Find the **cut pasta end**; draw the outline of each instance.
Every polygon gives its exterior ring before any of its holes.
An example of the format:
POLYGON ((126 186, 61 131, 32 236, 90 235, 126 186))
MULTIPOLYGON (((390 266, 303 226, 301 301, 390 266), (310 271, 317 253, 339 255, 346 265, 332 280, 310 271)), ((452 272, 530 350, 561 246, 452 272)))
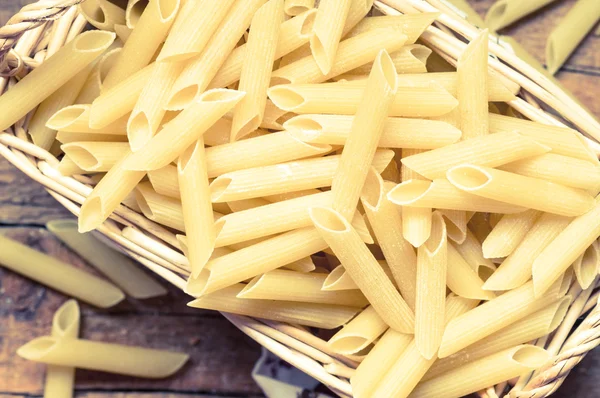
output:
POLYGON ((175 1, 169 0, 158 0, 156 5, 158 6, 159 14, 161 23, 166 23, 174 19, 180 7, 181 1, 179 0, 175 1))
POLYGON ((116 34, 112 32, 100 30, 91 30, 81 34, 75 38, 73 43, 74 49, 80 52, 94 52, 101 51, 106 49, 113 43, 116 38, 116 34))
POLYGON ((364 184, 363 191, 361 197, 361 201, 364 207, 369 209, 375 211, 379 208, 383 200, 385 199, 384 194, 384 182, 380 174, 372 167, 370 167, 364 184))
POLYGON ((371 343, 368 339, 363 336, 357 335, 349 335, 339 336, 335 335, 329 340, 328 344, 334 352, 344 355, 351 355, 356 353, 367 347, 371 343))
POLYGON ((354 289, 358 288, 346 273, 343 266, 339 265, 331 271, 324 281, 321 290, 326 291, 349 290, 354 289), (351 282, 349 283, 343 283, 345 282, 351 282))
POLYGON ((471 165, 460 165, 454 167, 447 171, 446 176, 451 183, 458 188, 464 191, 470 192, 477 191, 483 188, 491 182, 492 178, 485 170, 479 167, 471 165))
MULTIPOLYGON (((317 8, 313 8, 311 9, 305 9, 303 16, 302 24, 300 30, 299 37, 303 39, 309 39, 313 32, 313 28, 315 19, 317 14, 317 8)), ((304 6, 300 8, 305 8, 304 6)), ((300 13, 296 14, 299 15, 300 13)))
POLYGON ((332 151, 333 147, 332 146, 328 144, 324 144, 307 142, 298 137, 298 135, 293 132, 288 132, 292 139, 296 140, 299 144, 300 145, 306 148, 309 148, 314 150, 316 155, 317 154, 326 153, 332 151))
POLYGON ((66 335, 71 335, 70 331, 71 331, 75 328, 79 329, 80 310, 77 301, 72 298, 62 305, 55 313, 53 319, 53 333, 61 336, 66 335))
POLYGON ((261 119, 260 115, 256 114, 240 126, 238 126, 238 122, 234 116, 233 128, 232 126, 230 141, 233 142, 238 141, 257 129, 261 123, 261 119))
POLYGON ((536 369, 540 367, 546 363, 550 358, 550 354, 543 348, 531 345, 523 345, 523 346, 516 348, 511 357, 512 360, 519 364, 527 367, 531 369, 536 369))
POLYGON ((301 5, 286 5, 285 9, 284 10, 287 15, 292 16, 296 16, 300 14, 309 10, 310 10, 307 6, 301 5))
POLYGON ((279 108, 288 112, 293 112, 305 102, 305 98, 291 87, 282 84, 272 87, 268 91, 268 95, 272 102, 279 108))
POLYGON ((237 298, 252 299, 252 290, 255 290, 256 286, 263 280, 265 274, 263 274, 253 278, 236 296, 237 298))
POLYGON ((269 86, 272 87, 280 85, 291 84, 292 82, 291 80, 285 77, 279 76, 276 75, 277 71, 275 71, 271 78, 269 86))
POLYGON ((594 244, 590 245, 580 257, 576 261, 573 265, 577 280, 583 290, 591 286, 598 274, 598 260, 599 262, 597 242, 594 242, 594 244))
POLYGON ((197 100, 199 102, 203 102, 207 103, 212 102, 231 102, 235 104, 241 100, 245 96, 246 92, 229 89, 217 88, 219 89, 213 89, 206 91, 199 96, 197 100))
POLYGON ((84 1, 79 6, 79 10, 88 22, 95 27, 102 30, 111 29, 110 25, 106 20, 106 15, 102 5, 97 1, 84 1))
POLYGON ((424 196, 431 187, 432 181, 412 179, 399 184, 388 193, 388 199, 397 205, 408 206, 417 201, 424 196))
POLYGON ((386 93, 389 89, 389 92, 396 93, 397 87, 398 75, 394 63, 386 50, 382 49, 375 60, 373 65, 380 65, 381 70, 376 73, 381 73, 387 84, 386 93))
POLYGON ((64 130, 73 124, 77 120, 82 117, 90 111, 90 105, 71 105, 73 106, 68 106, 61 109, 51 116, 46 123, 46 127, 55 130, 64 130))
POLYGON ((127 136, 132 152, 139 151, 151 138, 153 134, 148 117, 145 112, 141 111, 142 112, 132 113, 127 126, 127 136))
POLYGON ((105 215, 101 198, 94 196, 89 196, 84 202, 81 208, 78 223, 78 232, 83 233, 88 232, 96 228, 106 220, 107 215, 105 215))
POLYGON ((429 57, 432 53, 432 50, 425 46, 421 45, 413 45, 409 51, 410 53, 426 67, 427 61, 429 57))
POLYGON ((345 218, 339 213, 331 208, 321 207, 313 207, 309 209, 310 217, 314 225, 319 229, 334 233, 339 233, 348 232, 351 228, 345 218))
POLYGON ((220 203, 228 201, 222 199, 222 198, 228 187, 232 183, 232 179, 228 177, 221 176, 218 177, 210 184, 211 200, 214 203, 220 203))
POLYGON ((288 120, 283 124, 283 128, 296 138, 305 142, 312 142, 318 140, 323 132, 323 126, 318 121, 313 118, 313 115, 298 115, 288 120))
POLYGON ((18 348, 16 354, 25 359, 35 361, 40 361, 57 345, 58 339, 54 337, 48 336, 44 336, 35 339, 18 348))
POLYGON ((75 142, 73 143, 63 144, 61 148, 72 160, 78 167, 86 171, 96 171, 100 165, 99 160, 89 151, 79 143, 75 142))
POLYGON ((208 283, 211 275, 211 271, 205 268, 200 271, 197 277, 190 277, 187 282, 185 289, 185 292, 190 295, 197 298, 202 296, 208 293, 207 290, 208 283))
POLYGON ((310 39, 310 46, 313 57, 323 75, 327 75, 330 71, 332 66, 332 61, 333 57, 328 54, 317 32, 313 32, 313 34, 310 39))
POLYGON ((133 0, 128 2, 128 6, 127 7, 125 16, 126 22, 126 26, 131 29, 135 27, 141 16, 143 12, 146 8, 150 0, 133 0))
POLYGON ((187 107, 196 99, 199 94, 199 85, 193 84, 178 90, 173 93, 167 103, 166 109, 172 111, 179 111, 187 107))
POLYGON ((433 257, 441 250, 446 246, 447 238, 446 225, 442 216, 439 211, 434 211, 432 215, 431 228, 431 232, 428 239, 425 242, 423 247, 425 248, 429 256, 433 257))
POLYGON ((546 52, 546 67, 549 73, 553 75, 557 73, 560 68, 561 68, 562 64, 557 58, 556 53, 557 52, 555 47, 556 45, 554 39, 551 34, 547 41, 546 52))
POLYGON ((508 7, 507 0, 500 0, 492 5, 485 17, 485 22, 491 31, 496 31, 506 26, 505 17, 506 11, 508 7))

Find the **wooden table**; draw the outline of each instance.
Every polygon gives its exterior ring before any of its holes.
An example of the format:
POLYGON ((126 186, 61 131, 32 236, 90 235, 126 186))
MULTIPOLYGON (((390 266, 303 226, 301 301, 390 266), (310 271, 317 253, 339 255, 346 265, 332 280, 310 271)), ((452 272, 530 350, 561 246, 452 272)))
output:
MULTIPOLYGON (((216 313, 189 309, 185 305, 189 298, 172 288, 168 297, 143 303, 131 300, 107 312, 100 311, 82 304, 83 320, 82 336, 86 338, 184 351, 191 354, 191 361, 177 376, 166 380, 152 381, 85 371, 77 371, 77 397, 94 398, 237 397, 260 396, 261 392, 250 376, 251 369, 259 354, 259 346, 216 313)), ((0 398, 11 397, 26 398, 42 394, 44 367, 21 359, 14 354, 16 349, 30 339, 49 333, 52 314, 65 301, 65 297, 0 268, 0 398)), ((0 157, 0 232, 80 267, 90 268, 49 234, 44 227, 46 221, 71 216, 63 209, 38 185, 30 180, 0 157)), ((597 99, 600 92, 600 37, 590 36, 571 58, 558 76, 567 88, 575 94, 600 118, 600 103, 597 99)), ((576 0, 562 0, 502 33, 513 35, 540 60, 544 59, 545 39, 552 27, 576 0)), ((555 396, 559 398, 595 398, 600 396, 600 388, 596 382, 600 377, 600 349, 587 356, 555 396)), ((30 2, 26 0, 0 0, 0 25, 22 6, 30 2)), ((474 7, 483 15, 494 0, 470 0, 474 7)))

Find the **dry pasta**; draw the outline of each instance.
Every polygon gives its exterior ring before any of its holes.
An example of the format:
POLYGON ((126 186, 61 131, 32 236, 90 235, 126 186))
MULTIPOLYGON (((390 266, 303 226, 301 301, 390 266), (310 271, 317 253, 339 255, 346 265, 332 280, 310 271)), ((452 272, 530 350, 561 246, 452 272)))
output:
POLYGON ((492 31, 497 31, 515 22, 529 14, 551 3, 556 0, 531 0, 527 2, 522 2, 511 0, 499 0, 490 7, 485 18, 485 22, 492 31))
POLYGON ((125 24, 125 10, 107 0, 91 0, 79 4, 78 8, 80 12, 86 19, 89 23, 98 29, 103 30, 114 31, 114 24, 125 24))
POLYGON ((485 258, 497 258, 506 257, 511 254, 522 241, 529 231, 533 226, 542 213, 536 210, 529 210, 524 212, 510 215, 504 215, 497 224, 496 224, 482 243, 483 254, 485 258))
POLYGON ((582 255, 579 256, 572 266, 574 272, 578 282, 582 289, 587 289, 593 282, 598 274, 599 259, 598 249, 598 241, 594 241, 585 251, 582 255))
POLYGON ((62 145, 61 148, 65 153, 78 167, 86 172, 104 172, 108 171, 121 159, 129 152, 129 144, 125 142, 87 142, 73 142, 62 145))
POLYGON ((315 0, 286 0, 284 9, 286 14, 290 16, 295 16, 314 8, 315 4, 315 0))
POLYGON ((314 25, 310 43, 311 52, 316 63, 321 71, 324 75, 328 74, 331 70, 336 58, 336 54, 343 31, 345 23, 351 7, 351 0, 321 0, 319 4, 318 10, 314 25))
POLYGON ((350 354, 354 354, 364 349, 388 329, 388 325, 382 320, 372 306, 368 306, 338 332, 334 336, 329 339, 328 344, 334 352, 346 355, 350 354))

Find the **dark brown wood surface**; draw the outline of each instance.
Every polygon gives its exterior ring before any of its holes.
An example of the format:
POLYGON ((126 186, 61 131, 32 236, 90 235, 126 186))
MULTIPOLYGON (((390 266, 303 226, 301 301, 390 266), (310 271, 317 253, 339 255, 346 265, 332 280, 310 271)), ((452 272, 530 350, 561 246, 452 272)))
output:
MULTIPOLYGON (((250 376, 251 369, 259 354, 259 347, 218 314, 206 311, 193 310, 186 307, 187 297, 171 287, 169 295, 164 298, 142 302, 130 300, 107 312, 100 311, 82 304, 83 323, 82 337, 119 343, 183 351, 191 353, 191 360, 177 376, 166 380, 151 381, 111 375, 95 372, 77 371, 77 398, 131 398, 238 397, 259 396, 261 392, 250 376)), ((64 296, 0 268, 0 397, 34 397, 42 395, 44 367, 21 359, 14 354, 17 348, 32 338, 49 333, 52 314, 66 300, 64 296)), ((39 186, 17 170, 0 157, 0 232, 40 250, 76 265, 91 270, 83 261, 63 246, 44 229, 44 223, 49 220, 71 216, 39 186)), ((591 34, 566 64, 557 76, 595 115, 600 117, 600 37, 591 34)), ((552 28, 576 0, 560 0, 515 25, 506 29, 502 33, 514 36, 541 62, 544 58, 545 39, 552 28)), ((600 349, 586 357, 555 396, 559 398, 600 398, 600 349)), ((4 24, 21 6, 31 2, 27 0, 0 0, 0 24, 4 24)), ((494 0, 470 0, 476 10, 483 15, 494 0)))

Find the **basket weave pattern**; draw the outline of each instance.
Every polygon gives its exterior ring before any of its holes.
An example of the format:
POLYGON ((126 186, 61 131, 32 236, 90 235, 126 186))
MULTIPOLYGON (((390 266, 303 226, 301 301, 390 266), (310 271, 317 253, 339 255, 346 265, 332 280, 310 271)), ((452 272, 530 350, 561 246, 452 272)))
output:
MULTIPOLYGON (((87 21, 78 13, 77 4, 85 0, 43 0, 25 7, 0 29, 0 94, 9 89, 23 76, 84 29, 87 21)), ((583 291, 575 283, 570 290, 573 300, 563 322, 556 331, 536 342, 545 346, 553 356, 552 360, 529 377, 520 379, 510 393, 510 397, 528 398, 547 397, 557 390, 573 367, 579 363, 588 352, 600 344, 600 308, 597 304, 600 292, 595 292, 598 283, 583 291), (576 321, 585 314, 585 319, 575 328, 576 321)), ((229 314, 223 314, 242 331, 278 356, 327 385, 340 396, 352 397, 352 391, 346 375, 359 364, 355 360, 332 352, 326 342, 300 328, 290 325, 229 314)), ((595 152, 599 154, 600 125, 565 93, 533 68, 516 57, 499 43, 490 43, 490 52, 496 57, 489 60, 490 67, 522 86, 522 95, 509 105, 530 119, 542 123, 561 126, 569 123, 581 132, 595 152)), ((109 219, 97 230, 106 242, 135 259, 164 279, 183 289, 189 272, 184 256, 171 247, 179 247, 174 234, 122 204, 109 219), (126 226, 137 234, 122 234, 126 226)), ((50 194, 74 214, 78 215, 81 205, 92 189, 93 181, 85 176, 64 177, 57 171, 58 161, 55 156, 31 143, 26 132, 31 113, 4 132, 0 132, 0 154, 35 181, 41 183, 50 194)), ((435 25, 427 29, 421 38, 431 48, 452 64, 456 65, 456 59, 477 30, 439 0, 375 0, 375 7, 382 13, 392 15, 401 12, 442 12, 435 25)), ((478 392, 479 396, 493 398, 506 395, 507 383, 478 392)))

